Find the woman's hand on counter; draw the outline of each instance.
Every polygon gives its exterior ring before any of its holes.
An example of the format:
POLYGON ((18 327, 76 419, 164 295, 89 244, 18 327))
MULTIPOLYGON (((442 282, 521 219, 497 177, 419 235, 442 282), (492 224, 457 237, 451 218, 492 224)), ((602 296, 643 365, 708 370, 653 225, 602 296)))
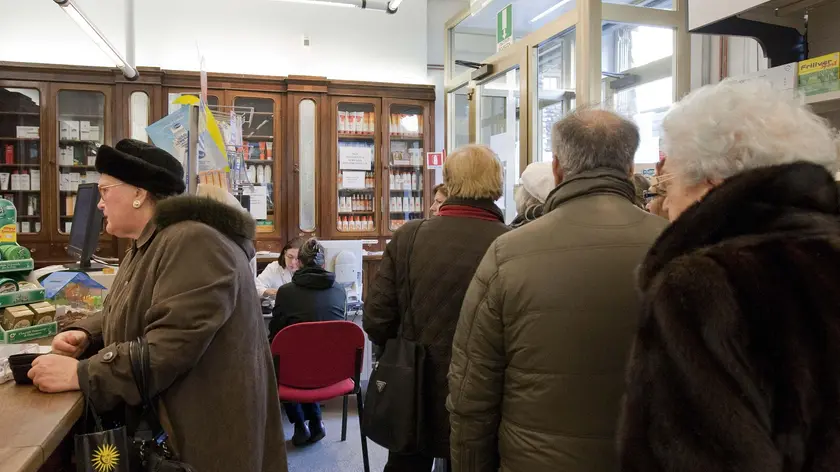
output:
POLYGON ((266 289, 263 294, 263 297, 272 297, 276 296, 277 292, 277 289, 266 289))
POLYGON ((28 373, 28 377, 33 380, 33 384, 40 390, 47 393, 55 393, 79 390, 79 384, 77 370, 79 361, 73 357, 51 354, 47 354, 36 358, 32 363, 32 367, 28 373))
POLYGON ((84 352, 89 344, 89 337, 86 332, 79 330, 72 330, 58 333, 54 338, 51 345, 52 353, 76 358, 84 352))

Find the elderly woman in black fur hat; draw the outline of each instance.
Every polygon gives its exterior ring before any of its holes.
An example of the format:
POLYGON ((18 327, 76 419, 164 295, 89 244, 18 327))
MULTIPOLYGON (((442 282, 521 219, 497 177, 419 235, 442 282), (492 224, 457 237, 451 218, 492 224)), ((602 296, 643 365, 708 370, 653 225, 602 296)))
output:
POLYGON ((253 254, 254 221, 244 212, 209 198, 185 196, 184 172, 179 162, 166 151, 137 140, 121 140, 115 147, 101 146, 97 154, 96 169, 102 174, 99 184, 101 208, 107 220, 106 231, 112 235, 133 240, 100 313, 57 335, 52 344, 53 354, 36 359, 29 375, 43 392, 82 390, 98 412, 116 412, 130 428, 139 416, 140 395, 133 376, 128 343, 142 336, 148 341, 151 376, 149 382, 150 398, 156 398, 161 422, 177 458, 203 472, 240 470, 270 472, 287 470, 276 382, 268 345, 260 334, 264 329, 249 260, 253 254), (80 361, 83 353, 94 354, 80 361))
POLYGON ((741 84, 729 81, 695 91, 672 109, 663 121, 665 165, 656 182, 663 207, 673 222, 650 251, 638 273, 644 308, 629 365, 627 391, 619 437, 622 470, 626 472, 759 472, 828 471, 840 468, 840 247, 840 206, 834 176, 838 163, 837 132, 795 98, 760 81, 741 84))

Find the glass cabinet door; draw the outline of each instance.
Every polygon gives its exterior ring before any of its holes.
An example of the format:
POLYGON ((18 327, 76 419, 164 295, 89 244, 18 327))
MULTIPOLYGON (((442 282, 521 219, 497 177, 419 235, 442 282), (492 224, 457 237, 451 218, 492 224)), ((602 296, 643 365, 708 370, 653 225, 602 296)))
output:
POLYGON ((12 201, 17 209, 18 233, 39 233, 42 228, 42 201, 41 159, 42 155, 41 134, 41 95, 39 89, 29 88, 20 88, 0 87, 0 153, 0 197, 12 201))
POLYGON ((389 121, 388 142, 388 167, 389 171, 387 185, 389 190, 385 202, 388 208, 389 231, 395 231, 408 221, 424 218, 427 203, 424 199, 425 151, 425 108, 420 105, 411 105, 391 104, 388 110, 389 121))
POLYGON ((337 108, 337 190, 337 230, 341 233, 372 233, 377 231, 377 202, 375 160, 376 162, 376 107, 370 103, 341 102, 337 108))
POLYGON ((277 175, 277 168, 275 164, 280 157, 277 153, 275 130, 275 102, 272 98, 252 97, 235 97, 232 104, 238 114, 245 114, 245 120, 242 127, 243 145, 245 149, 245 167, 248 181, 254 185, 256 192, 264 192, 267 210, 265 218, 257 218, 257 233, 273 233, 278 226, 279 210, 276 205, 275 196, 275 182, 277 175))
POLYGON ((58 103, 57 110, 58 123, 56 128, 58 136, 57 160, 59 173, 58 178, 59 189, 57 206, 58 210, 58 230, 62 233, 71 233, 76 196, 79 184, 99 182, 99 175, 95 170, 96 152, 106 136, 106 124, 105 120, 106 98, 104 92, 88 90, 73 90, 65 89, 58 91, 57 98, 58 103))

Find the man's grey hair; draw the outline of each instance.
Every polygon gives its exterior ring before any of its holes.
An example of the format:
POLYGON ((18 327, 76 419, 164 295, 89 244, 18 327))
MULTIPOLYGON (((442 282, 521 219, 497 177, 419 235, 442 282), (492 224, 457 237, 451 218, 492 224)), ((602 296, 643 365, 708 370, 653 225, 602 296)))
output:
POLYGON ((630 176, 633 167, 635 154, 640 144, 640 134, 637 125, 631 121, 609 111, 594 109, 582 109, 573 112, 554 124, 552 131, 552 146, 554 154, 566 178, 598 168, 606 168, 618 170, 630 176))
POLYGON ((816 115, 789 91, 775 91, 769 83, 761 80, 741 83, 731 79, 716 85, 703 87, 691 93, 673 107, 663 121, 663 147, 667 157, 669 173, 680 173, 690 185, 705 181, 724 180, 746 170, 801 161, 807 161, 823 166, 833 174, 838 168, 838 144, 837 133, 826 120, 816 115))

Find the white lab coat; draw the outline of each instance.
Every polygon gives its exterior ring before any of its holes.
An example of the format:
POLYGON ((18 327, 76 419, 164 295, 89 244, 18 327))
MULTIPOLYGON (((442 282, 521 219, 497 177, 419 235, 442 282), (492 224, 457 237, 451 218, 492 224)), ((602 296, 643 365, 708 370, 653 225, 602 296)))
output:
POLYGON ((292 273, 286 269, 280 266, 279 262, 275 261, 269 264, 255 280, 257 290, 260 297, 263 297, 266 290, 271 289, 276 289, 292 281, 292 273))

